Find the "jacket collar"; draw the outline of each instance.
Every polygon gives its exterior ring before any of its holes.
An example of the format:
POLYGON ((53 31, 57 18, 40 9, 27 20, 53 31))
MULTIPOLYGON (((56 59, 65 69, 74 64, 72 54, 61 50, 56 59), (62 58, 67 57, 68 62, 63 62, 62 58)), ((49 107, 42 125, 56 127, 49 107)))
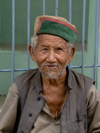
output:
POLYGON ((31 89, 35 87, 36 91, 39 93, 41 93, 43 91, 42 86, 42 81, 41 74, 39 70, 38 68, 35 76, 35 79, 32 79, 31 82, 31 89))
POLYGON ((72 71, 67 67, 66 69, 67 73, 67 79, 66 77, 67 80, 68 86, 71 90, 72 89, 75 87, 73 85, 75 84, 72 82, 75 82, 74 79, 72 71))

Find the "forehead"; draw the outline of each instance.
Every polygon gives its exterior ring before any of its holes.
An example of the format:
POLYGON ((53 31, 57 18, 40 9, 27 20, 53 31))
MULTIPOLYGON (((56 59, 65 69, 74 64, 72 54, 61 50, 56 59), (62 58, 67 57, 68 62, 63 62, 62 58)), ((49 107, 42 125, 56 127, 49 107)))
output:
POLYGON ((38 44, 45 43, 50 44, 48 43, 58 44, 62 44, 62 45, 67 43, 67 41, 60 37, 54 35, 46 34, 40 34, 38 40, 38 44))

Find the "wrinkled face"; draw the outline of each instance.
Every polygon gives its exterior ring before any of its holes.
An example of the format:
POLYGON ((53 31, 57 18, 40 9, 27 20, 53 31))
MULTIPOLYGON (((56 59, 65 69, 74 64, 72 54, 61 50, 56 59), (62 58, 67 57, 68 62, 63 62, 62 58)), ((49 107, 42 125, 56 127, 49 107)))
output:
POLYGON ((37 64, 43 76, 44 76, 49 79, 57 79, 57 78, 65 73, 66 73, 66 66, 68 62, 68 57, 69 55, 66 43, 68 43, 65 40, 57 36, 45 34, 43 34, 39 35, 39 37, 38 44, 36 48, 34 58, 35 56, 34 62, 35 60, 37 64))

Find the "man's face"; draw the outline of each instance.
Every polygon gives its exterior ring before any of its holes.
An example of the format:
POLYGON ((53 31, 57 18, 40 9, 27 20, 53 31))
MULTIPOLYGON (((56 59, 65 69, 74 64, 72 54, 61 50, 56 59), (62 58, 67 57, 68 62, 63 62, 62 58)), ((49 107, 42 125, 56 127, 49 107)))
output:
POLYGON ((66 43, 68 43, 65 40, 57 36, 45 34, 41 34, 40 36, 39 34, 38 44, 35 51, 35 61, 36 61, 39 68, 43 76, 44 76, 49 79, 56 79, 60 76, 64 74, 66 71, 66 66, 68 62, 68 55, 69 55, 66 43))

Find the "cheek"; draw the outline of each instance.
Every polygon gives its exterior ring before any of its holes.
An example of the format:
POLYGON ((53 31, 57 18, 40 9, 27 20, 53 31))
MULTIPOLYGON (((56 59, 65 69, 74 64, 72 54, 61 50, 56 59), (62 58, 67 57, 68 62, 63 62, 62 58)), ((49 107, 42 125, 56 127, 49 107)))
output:
POLYGON ((61 55, 57 58, 59 63, 63 65, 65 65, 66 64, 68 59, 68 55, 66 54, 62 55, 61 55))
POLYGON ((35 57, 37 62, 37 63, 41 63, 45 61, 47 56, 44 54, 38 53, 37 52, 35 57))

